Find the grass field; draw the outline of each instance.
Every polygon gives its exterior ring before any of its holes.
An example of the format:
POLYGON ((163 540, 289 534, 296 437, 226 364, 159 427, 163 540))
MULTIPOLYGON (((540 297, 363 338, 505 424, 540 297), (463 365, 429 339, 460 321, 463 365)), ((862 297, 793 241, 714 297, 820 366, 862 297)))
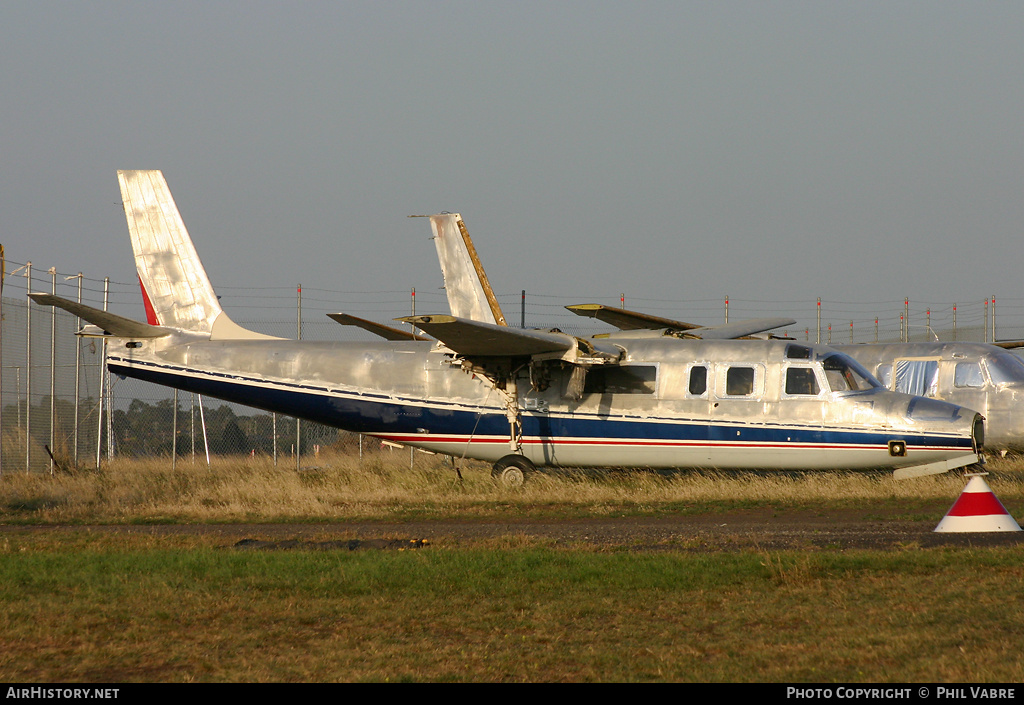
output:
MULTIPOLYGON (((322 454, 316 467, 304 467, 299 471, 285 462, 276 467, 268 458, 215 459, 212 466, 180 460, 172 471, 169 461, 121 459, 98 470, 86 469, 68 473, 10 473, 0 478, 0 521, 11 523, 297 522, 360 519, 403 521, 428 518, 527 516, 540 517, 649 515, 732 510, 752 506, 818 507, 899 506, 911 517, 922 507, 947 509, 965 484, 959 472, 895 482, 888 473, 811 473, 683 471, 675 473, 637 471, 543 474, 535 476, 523 488, 512 490, 494 484, 484 463, 461 464, 458 473, 443 457, 418 454, 411 470, 407 452, 369 454, 361 461, 354 456, 322 454)), ((1024 460, 992 460, 989 483, 1005 503, 1024 503, 1024 460)))
MULTIPOLYGON (((1006 682, 1024 680, 1024 660, 1018 647, 1024 637, 1024 565, 1018 546, 972 548, 907 546, 892 550, 743 550, 709 553, 682 550, 640 551, 509 536, 405 551, 242 551, 206 535, 92 531, 95 523, 308 522, 439 520, 456 516, 482 521, 529 517, 561 519, 731 512, 757 507, 894 507, 912 517, 951 504, 965 484, 956 474, 895 483, 883 475, 823 474, 812 475, 599 473, 547 476, 515 492, 494 486, 482 465, 463 467, 461 483, 449 465, 417 459, 413 470, 402 460, 333 458, 302 472, 248 460, 201 466, 122 462, 101 470, 46 476, 7 475, 0 482, 0 567, 0 679, 6 682, 377 681, 1006 682), (46 530, 51 523, 80 524, 79 529, 46 530)), ((1007 508, 1024 506, 1021 463, 998 460, 987 479, 1007 508)))

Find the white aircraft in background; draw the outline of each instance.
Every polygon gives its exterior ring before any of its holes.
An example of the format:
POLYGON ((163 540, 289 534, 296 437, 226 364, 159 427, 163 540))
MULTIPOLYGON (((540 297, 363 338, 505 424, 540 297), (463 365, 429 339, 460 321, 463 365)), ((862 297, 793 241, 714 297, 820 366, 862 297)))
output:
MULTIPOLYGON (((1024 450, 1024 361, 1006 350, 1006 346, 1016 346, 1020 343, 988 344, 964 342, 889 343, 836 345, 831 346, 855 359, 891 390, 950 402, 980 412, 986 419, 986 447, 1004 452, 1024 450)), ((692 324, 597 304, 566 306, 577 315, 593 317, 626 330, 644 329, 661 334, 685 334, 692 324)))

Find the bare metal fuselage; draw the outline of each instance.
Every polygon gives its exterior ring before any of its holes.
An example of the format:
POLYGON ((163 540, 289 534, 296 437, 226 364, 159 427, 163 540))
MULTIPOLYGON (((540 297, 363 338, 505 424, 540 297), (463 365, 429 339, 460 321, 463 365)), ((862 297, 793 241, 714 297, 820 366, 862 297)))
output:
POLYGON ((952 342, 847 345, 834 346, 858 361, 890 389, 927 396, 975 410, 986 418, 986 447, 1024 450, 1024 365, 1018 357, 996 346, 978 343, 952 342))
MULTIPOLYGON (((578 399, 566 394, 572 367, 555 361, 523 366, 503 392, 515 394, 522 421, 520 452, 538 466, 778 468, 798 469, 931 467, 932 473, 976 461, 981 424, 974 411, 878 388, 837 393, 829 390, 820 362, 832 350, 812 346, 810 359, 787 359, 785 341, 618 340, 625 353, 620 363, 603 370, 596 366, 588 372, 588 387, 578 399), (810 368, 821 384, 817 394, 787 394, 783 385, 787 370, 792 366, 810 368), (737 366, 753 369, 751 393, 738 395, 726 389, 726 371, 737 366), (706 389, 694 391, 688 381, 694 365, 706 368, 706 389)), ((429 342, 337 343, 282 340, 211 340, 205 336, 182 333, 128 345, 112 343, 108 361, 113 372, 315 421, 453 456, 495 461, 511 452, 507 409, 501 393, 488 379, 464 368, 459 357, 440 344, 429 342)))

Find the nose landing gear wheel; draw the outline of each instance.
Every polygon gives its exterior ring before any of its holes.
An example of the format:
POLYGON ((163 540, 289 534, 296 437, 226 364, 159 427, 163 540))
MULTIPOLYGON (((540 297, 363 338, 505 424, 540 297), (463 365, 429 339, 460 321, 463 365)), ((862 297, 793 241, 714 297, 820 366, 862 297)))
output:
POLYGON ((504 486, 510 488, 521 487, 529 475, 536 471, 534 464, 523 456, 517 455, 506 455, 492 466, 492 478, 504 486))

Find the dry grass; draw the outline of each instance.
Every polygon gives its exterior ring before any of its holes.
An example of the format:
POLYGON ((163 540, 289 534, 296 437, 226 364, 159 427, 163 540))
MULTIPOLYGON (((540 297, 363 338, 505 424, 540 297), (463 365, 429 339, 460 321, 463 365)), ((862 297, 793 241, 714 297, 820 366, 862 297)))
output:
MULTIPOLYGON (((296 468, 283 461, 276 466, 267 458, 219 458, 208 467, 204 462, 179 461, 173 471, 169 459, 145 460, 120 459, 100 469, 60 473, 8 473, 0 479, 0 520, 37 522, 320 521, 339 519, 393 519, 463 516, 491 517, 505 514, 568 515, 650 514, 756 506, 824 507, 898 505, 910 512, 932 502, 945 505, 963 489, 963 475, 955 473, 896 482, 886 473, 778 473, 687 471, 663 474, 648 471, 566 472, 535 475, 523 488, 511 490, 492 482, 487 464, 460 464, 461 479, 447 458, 416 454, 412 469, 406 451, 370 453, 362 459, 348 454, 321 454, 315 467, 296 468)), ((1024 499, 1024 461, 996 459, 990 463, 989 483, 1004 502, 1018 504, 1024 499)))

